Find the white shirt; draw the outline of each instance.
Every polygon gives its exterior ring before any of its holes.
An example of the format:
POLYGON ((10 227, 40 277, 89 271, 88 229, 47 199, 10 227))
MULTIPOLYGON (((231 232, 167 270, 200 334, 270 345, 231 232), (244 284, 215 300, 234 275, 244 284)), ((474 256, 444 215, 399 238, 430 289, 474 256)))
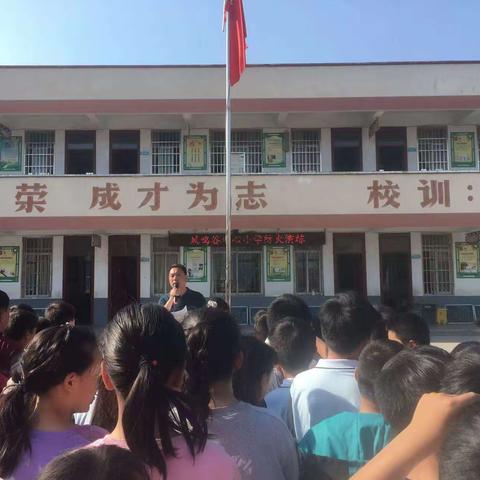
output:
POLYGON ((280 386, 266 395, 265 400, 268 409, 277 416, 283 420, 291 432, 294 434, 294 430, 292 410, 292 404, 290 392, 290 388, 294 378, 285 378, 280 386))
POLYGON ((296 439, 300 441, 309 429, 324 419, 345 411, 357 411, 360 403, 360 396, 354 374, 358 362, 353 360, 337 359, 339 360, 320 359, 315 367, 296 376, 292 384, 290 391, 292 399, 293 416, 296 439))

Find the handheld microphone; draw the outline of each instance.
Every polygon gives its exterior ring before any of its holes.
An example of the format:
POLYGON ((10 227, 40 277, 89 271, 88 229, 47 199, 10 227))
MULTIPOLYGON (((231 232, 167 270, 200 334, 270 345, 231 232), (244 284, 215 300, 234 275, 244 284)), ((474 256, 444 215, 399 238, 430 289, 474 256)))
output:
MULTIPOLYGON (((173 285, 175 289, 178 289, 179 287, 179 282, 174 282, 174 283, 173 285)), ((178 297, 178 295, 177 295, 174 297, 178 297)))

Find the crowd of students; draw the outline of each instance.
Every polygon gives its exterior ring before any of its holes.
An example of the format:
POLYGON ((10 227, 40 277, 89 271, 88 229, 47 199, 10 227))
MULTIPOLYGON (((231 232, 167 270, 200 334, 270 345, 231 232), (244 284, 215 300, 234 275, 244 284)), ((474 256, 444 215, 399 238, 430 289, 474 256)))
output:
POLYGON ((215 480, 347 480, 474 480, 480 476, 480 342, 461 343, 450 353, 431 345, 428 324, 414 312, 398 313, 385 307, 377 308, 353 292, 341 293, 326 301, 316 316, 298 296, 286 294, 275 299, 266 311, 257 313, 254 334, 244 336, 226 304, 217 298, 179 323, 165 307, 153 304, 130 304, 111 318, 99 340, 89 328, 75 325, 75 309, 64 301, 51 304, 40 319, 28 304, 10 306, 8 296, 0 291, 0 456, 0 479, 20 480, 128 479, 215 480))

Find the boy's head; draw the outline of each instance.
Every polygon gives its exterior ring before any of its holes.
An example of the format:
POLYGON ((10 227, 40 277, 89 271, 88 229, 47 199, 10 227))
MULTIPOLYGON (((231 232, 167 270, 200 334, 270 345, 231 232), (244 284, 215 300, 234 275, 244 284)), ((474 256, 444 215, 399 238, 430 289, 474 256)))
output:
POLYGON ((397 342, 386 340, 376 340, 369 343, 363 350, 359 357, 359 361, 356 370, 356 378, 361 396, 376 405, 375 388, 375 383, 384 365, 392 358, 403 349, 403 346, 397 342))
POLYGON ((375 326, 379 319, 380 315, 366 299, 354 292, 346 292, 338 294, 333 298, 324 303, 320 309, 319 322, 323 339, 329 350, 346 357, 356 357, 369 339, 375 326))
POLYGON ((442 392, 454 395, 470 392, 480 393, 480 354, 474 351, 466 352, 461 356, 454 357, 446 366, 445 373, 442 383, 442 392))
POLYGON ((284 372, 291 376, 293 376, 307 369, 312 359, 315 352, 315 336, 310 325, 300 319, 291 317, 286 317, 279 322, 274 328, 270 336, 270 344, 277 353, 278 363, 284 372))
POLYGON ((0 333, 3 333, 7 327, 9 320, 9 305, 10 301, 9 297, 4 291, 0 290, 0 333))
POLYGON ((58 326, 66 324, 66 323, 75 324, 75 319, 76 311, 74 306, 64 301, 52 302, 46 309, 44 316, 50 323, 50 326, 58 326))
POLYGON ((267 310, 259 310, 254 317, 254 333, 255 337, 261 341, 265 341, 268 337, 267 314, 267 310))
POLYGON ((391 319, 387 326, 388 330, 388 338, 391 340, 397 341, 408 347, 413 347, 421 345, 430 345, 430 331, 427 322, 420 316, 412 312, 405 313, 401 314, 391 319))
POLYGON ((277 323, 282 319, 286 317, 290 317, 299 318, 303 320, 307 323, 311 324, 312 320, 312 316, 308 305, 298 296, 291 294, 283 294, 272 301, 267 310, 267 323, 269 336, 277 323))
POLYGON ((22 349, 27 346, 35 335, 38 321, 36 314, 28 310, 19 309, 17 308, 10 313, 9 323, 4 333, 7 338, 18 343, 22 349))
POLYGON ((480 354, 480 342, 476 341, 466 341, 468 342, 463 342, 458 344, 451 352, 452 359, 458 356, 461 357, 464 353, 471 352, 475 352, 479 354, 480 354))
POLYGON ((446 365, 439 357, 426 354, 417 353, 413 350, 404 349, 387 362, 382 369, 375 384, 375 397, 380 411, 394 430, 398 432, 404 429, 410 422, 417 404, 421 396, 426 393, 439 392, 446 365))

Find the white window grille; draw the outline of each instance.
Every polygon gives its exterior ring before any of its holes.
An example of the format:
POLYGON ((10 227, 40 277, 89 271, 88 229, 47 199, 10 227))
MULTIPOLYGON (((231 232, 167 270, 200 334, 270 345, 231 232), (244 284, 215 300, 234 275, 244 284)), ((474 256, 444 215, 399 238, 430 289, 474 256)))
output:
POLYGON ((429 235, 422 235, 423 273, 424 293, 427 295, 444 295, 453 293, 452 249, 451 240, 451 236, 447 234, 431 234, 429 235))
POLYGON ((301 294, 323 294, 323 279, 322 256, 322 251, 317 249, 295 249, 295 292, 301 294))
POLYGON ((153 296, 160 296, 166 293, 170 290, 168 280, 169 267, 174 264, 179 263, 179 248, 168 246, 168 239, 160 237, 152 237, 152 263, 153 285, 153 296))
POLYGON ((292 130, 292 161, 293 171, 301 173, 312 172, 321 172, 320 130, 292 130))
POLYGON ((25 174, 32 175, 53 175, 54 171, 54 155, 55 131, 27 131, 25 138, 25 174))
MULTIPOLYGON (((249 248, 245 250, 232 251, 232 263, 231 267, 232 283, 232 293, 237 294, 262 293, 262 248, 256 249, 249 248)), ((225 250, 212 250, 212 294, 223 294, 225 289, 225 250)))
MULTIPOLYGON (((231 136, 231 149, 232 153, 245 153, 245 162, 244 173, 262 173, 263 142, 262 130, 233 130, 231 136)), ((210 173, 224 173, 225 159, 225 131, 211 131, 210 136, 210 173)))
POLYGON ((447 129, 443 127, 419 127, 417 131, 418 141, 418 166, 419 170, 435 171, 436 170, 448 170, 448 136, 447 129))
POLYGON ((152 174, 176 174, 180 173, 180 158, 181 132, 174 130, 159 130, 155 131, 152 131, 152 174))
POLYGON ((50 297, 51 293, 52 273, 52 238, 25 238, 23 242, 23 276, 24 280, 23 291, 25 297, 40 296, 50 297))

